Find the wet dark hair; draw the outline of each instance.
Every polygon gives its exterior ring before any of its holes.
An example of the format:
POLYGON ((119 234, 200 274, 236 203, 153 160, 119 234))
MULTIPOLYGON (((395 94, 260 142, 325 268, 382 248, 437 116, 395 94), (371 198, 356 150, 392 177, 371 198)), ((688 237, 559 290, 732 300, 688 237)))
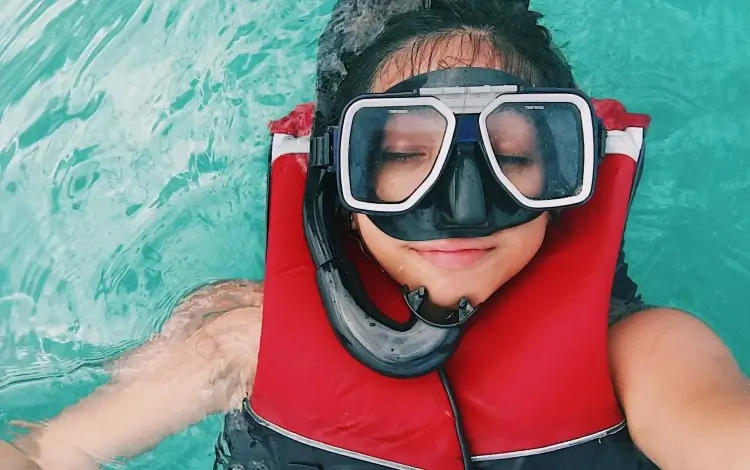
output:
POLYGON ((347 103, 356 96, 369 91, 376 76, 386 62, 397 52, 411 44, 412 67, 417 66, 426 54, 433 54, 435 47, 443 40, 457 36, 464 37, 478 54, 480 45, 490 43, 497 52, 505 72, 515 75, 536 86, 555 87, 576 87, 570 65, 552 40, 550 30, 537 23, 544 15, 526 9, 523 1, 505 0, 431 0, 429 8, 424 8, 421 0, 340 0, 335 7, 330 21, 319 40, 315 130, 316 134, 326 126, 335 124, 347 103))

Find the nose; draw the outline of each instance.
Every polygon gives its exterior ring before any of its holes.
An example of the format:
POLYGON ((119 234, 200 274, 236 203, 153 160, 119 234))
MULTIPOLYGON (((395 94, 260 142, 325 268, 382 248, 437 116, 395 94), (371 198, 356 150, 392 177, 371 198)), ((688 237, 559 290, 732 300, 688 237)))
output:
POLYGON ((441 212, 438 217, 444 229, 474 227, 482 227, 488 224, 486 197, 478 160, 482 155, 477 142, 457 142, 454 147, 450 160, 450 165, 444 177, 445 184, 441 189, 445 192, 443 196, 438 196, 442 202, 435 208, 441 212))

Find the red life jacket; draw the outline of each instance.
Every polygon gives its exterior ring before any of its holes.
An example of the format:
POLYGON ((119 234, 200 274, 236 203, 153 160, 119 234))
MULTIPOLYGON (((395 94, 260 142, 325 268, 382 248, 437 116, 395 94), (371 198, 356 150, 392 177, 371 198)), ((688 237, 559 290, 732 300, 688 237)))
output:
MULTIPOLYGON (((623 428, 625 420, 615 396, 608 366, 607 339, 610 292, 646 128, 650 120, 649 116, 629 113, 616 100, 595 101, 595 110, 608 129, 605 156, 599 167, 594 196, 586 205, 567 210, 550 226, 542 247, 530 264, 485 303, 447 367, 469 444, 477 462, 543 453, 600 438, 623 428)), ((270 125, 273 136, 264 306, 259 361, 249 404, 250 411, 259 422, 288 437, 316 447, 394 468, 461 469, 461 456, 449 400, 436 373, 413 379, 386 378, 360 364, 343 349, 329 324, 316 286, 315 271, 303 233, 302 206, 313 105, 300 105, 286 117, 270 125)), ((380 309, 402 321, 408 314, 399 286, 356 248, 348 251, 371 298, 380 309)))

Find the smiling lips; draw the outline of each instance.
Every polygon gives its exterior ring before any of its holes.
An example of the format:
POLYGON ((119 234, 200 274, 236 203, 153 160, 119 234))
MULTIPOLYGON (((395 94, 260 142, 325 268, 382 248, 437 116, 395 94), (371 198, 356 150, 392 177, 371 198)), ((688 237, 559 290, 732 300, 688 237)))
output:
POLYGON ((426 242, 422 242, 414 243, 411 248, 438 268, 459 269, 466 269, 471 267, 478 263, 487 253, 494 249, 493 245, 480 239, 462 240, 464 239, 445 239, 426 242))

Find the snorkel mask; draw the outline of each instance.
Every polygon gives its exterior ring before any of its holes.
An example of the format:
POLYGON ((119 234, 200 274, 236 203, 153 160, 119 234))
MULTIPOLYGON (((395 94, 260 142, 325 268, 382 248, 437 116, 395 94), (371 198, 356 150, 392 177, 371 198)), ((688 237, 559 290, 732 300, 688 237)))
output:
POLYGON ((432 322, 419 313, 429 294, 424 287, 411 291, 404 287, 404 298, 413 315, 407 323, 397 323, 379 311, 368 297, 352 264, 343 256, 337 212, 341 209, 366 214, 380 230, 395 238, 408 241, 447 238, 483 237, 530 221, 547 211, 555 211, 585 203, 592 196, 597 164, 602 156, 603 130, 587 97, 575 89, 530 88, 520 78, 493 69, 459 68, 434 71, 408 79, 384 93, 358 96, 345 107, 337 126, 329 127, 312 138, 304 206, 304 226, 310 251, 317 268, 317 284, 331 324, 346 349, 359 361, 379 373, 393 377, 414 377, 436 370, 457 348, 463 326, 478 309, 464 297, 445 323, 432 322))

